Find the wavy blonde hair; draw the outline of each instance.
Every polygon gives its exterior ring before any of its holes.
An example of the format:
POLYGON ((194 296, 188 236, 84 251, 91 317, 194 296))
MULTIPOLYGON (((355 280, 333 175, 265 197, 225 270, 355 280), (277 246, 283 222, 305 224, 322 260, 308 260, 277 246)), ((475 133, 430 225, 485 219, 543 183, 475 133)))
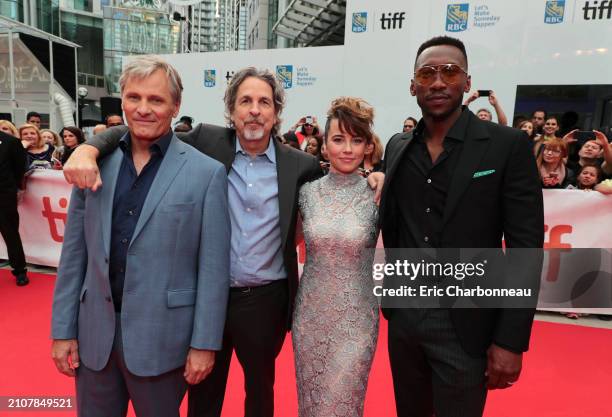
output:
POLYGON ((63 142, 59 135, 55 132, 49 129, 42 129, 41 128, 40 133, 42 137, 43 133, 50 133, 53 137, 54 139, 52 145, 57 148, 57 147, 62 146, 63 142))
POLYGON ((20 126, 18 130, 19 130, 19 137, 21 140, 21 135, 23 131, 24 130, 30 128, 34 129, 38 137, 38 139, 36 143, 35 148, 39 148, 43 146, 44 144, 43 137, 42 139, 41 133, 38 127, 32 124, 28 123, 25 124, 20 126))
POLYGON ((9 130, 13 133, 11 133, 13 136, 18 138, 19 137, 19 133, 17 129, 14 124, 7 120, 0 120, 0 127, 5 126, 9 128, 9 130))

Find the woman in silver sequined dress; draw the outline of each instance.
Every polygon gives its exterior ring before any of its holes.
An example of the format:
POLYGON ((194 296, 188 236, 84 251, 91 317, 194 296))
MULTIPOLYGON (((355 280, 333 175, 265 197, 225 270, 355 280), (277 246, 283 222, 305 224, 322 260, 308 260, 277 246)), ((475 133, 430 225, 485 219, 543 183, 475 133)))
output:
POLYGON ((377 300, 373 293, 372 266, 378 232, 376 226, 378 214, 373 192, 358 172, 365 153, 372 150, 372 131, 373 109, 361 99, 344 97, 334 101, 328 113, 324 143, 330 162, 330 173, 319 180, 306 184, 300 189, 299 202, 306 245, 307 259, 298 289, 292 330, 300 417, 321 417, 362 416, 368 378, 377 342, 379 314, 377 300))

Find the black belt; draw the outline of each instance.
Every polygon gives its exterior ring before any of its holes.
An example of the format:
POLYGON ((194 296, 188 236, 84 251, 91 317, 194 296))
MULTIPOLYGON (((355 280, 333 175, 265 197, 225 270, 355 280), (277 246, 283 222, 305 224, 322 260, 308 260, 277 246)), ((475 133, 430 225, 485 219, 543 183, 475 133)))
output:
POLYGON ((275 280, 269 283, 257 286, 234 287, 230 287, 230 292, 249 293, 255 291, 262 288, 266 288, 271 286, 274 285, 282 284, 287 282, 286 278, 282 278, 282 279, 275 280))

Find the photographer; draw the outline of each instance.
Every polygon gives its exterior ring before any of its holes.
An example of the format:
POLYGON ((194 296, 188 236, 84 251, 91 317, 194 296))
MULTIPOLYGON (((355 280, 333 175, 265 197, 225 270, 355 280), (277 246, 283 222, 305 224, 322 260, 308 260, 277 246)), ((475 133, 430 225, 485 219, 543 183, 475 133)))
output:
POLYGON ((565 135, 562 139, 567 143, 579 147, 576 160, 570 158, 567 164, 567 166, 577 172, 582 166, 589 165, 596 165, 600 166, 603 172, 604 176, 608 177, 612 175, 612 147, 608 142, 607 137, 601 131, 579 131, 575 129, 565 135))
MULTIPOLYGON (((497 123, 504 126, 507 126, 508 122, 507 118, 497 99, 495 94, 493 90, 476 90, 471 93, 465 101, 464 105, 468 107, 470 103, 477 99, 481 97, 488 97, 489 104, 494 107, 497 117, 498 121, 497 123)), ((492 121, 492 116, 491 112, 486 109, 481 109, 477 111, 477 115, 481 120, 485 120, 492 121)))
POLYGON ((300 146, 300 149, 305 150, 307 145, 306 137, 314 136, 322 141, 322 133, 317 121, 316 117, 312 116, 305 116, 300 118, 298 122, 290 128, 289 132, 294 132, 298 139, 298 142, 300 146))

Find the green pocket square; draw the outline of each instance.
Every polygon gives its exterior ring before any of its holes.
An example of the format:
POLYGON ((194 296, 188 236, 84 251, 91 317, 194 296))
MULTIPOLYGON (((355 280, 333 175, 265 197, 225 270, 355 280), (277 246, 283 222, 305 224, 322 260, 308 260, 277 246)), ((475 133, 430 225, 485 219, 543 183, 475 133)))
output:
POLYGON ((493 170, 489 170, 481 171, 474 173, 473 178, 477 178, 495 173, 496 172, 493 168, 493 170))

